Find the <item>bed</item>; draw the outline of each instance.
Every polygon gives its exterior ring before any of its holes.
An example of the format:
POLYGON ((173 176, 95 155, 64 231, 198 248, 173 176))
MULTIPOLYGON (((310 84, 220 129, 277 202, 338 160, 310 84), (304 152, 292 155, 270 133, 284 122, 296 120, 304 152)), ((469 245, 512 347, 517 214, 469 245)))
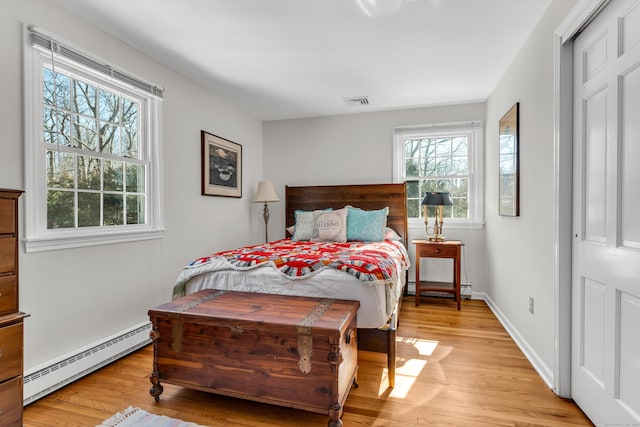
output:
POLYGON ((204 289, 213 289, 358 300, 361 305, 358 315, 358 349, 386 353, 387 359, 389 386, 393 388, 395 377, 396 333, 400 303, 405 292, 409 260, 406 251, 407 235, 406 188, 403 184, 342 185, 322 186, 287 186, 285 192, 286 227, 290 228, 296 224, 296 211, 310 212, 331 209, 337 211, 348 205, 370 212, 388 208, 385 237, 393 236, 392 240, 373 243, 352 242, 315 244, 288 238, 261 245, 235 249, 195 260, 181 272, 174 287, 174 298, 204 289), (359 277, 367 271, 353 272, 357 267, 355 263, 333 268, 318 268, 310 273, 291 272, 283 275, 284 268, 280 261, 286 250, 295 251, 297 256, 319 251, 343 253, 346 247, 353 251, 364 251, 368 253, 393 252, 395 260, 379 270, 372 270, 379 280, 359 277), (263 258, 269 258, 270 262, 256 265, 251 261, 257 254, 263 258), (230 262, 235 264, 230 269, 230 262))

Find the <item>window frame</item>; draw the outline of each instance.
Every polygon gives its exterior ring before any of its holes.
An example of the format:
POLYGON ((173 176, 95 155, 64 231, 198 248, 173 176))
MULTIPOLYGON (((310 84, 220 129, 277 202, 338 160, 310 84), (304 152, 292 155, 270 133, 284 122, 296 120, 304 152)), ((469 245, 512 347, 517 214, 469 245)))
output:
POLYGON ((164 218, 162 198, 162 170, 161 99, 121 80, 92 69, 78 62, 32 44, 29 35, 29 31, 25 29, 24 55, 25 109, 25 236, 24 240, 26 252, 33 252, 100 245, 161 238, 164 230, 164 218), (44 142, 43 133, 43 71, 45 67, 51 68, 52 61, 56 70, 72 74, 89 83, 95 83, 123 94, 139 102, 140 157, 148 164, 146 187, 146 224, 52 229, 47 229, 47 211, 46 152, 52 146, 44 142))
MULTIPOLYGON (((415 180, 406 176, 405 161, 405 139, 412 139, 446 137, 456 134, 464 134, 469 135, 469 172, 468 176, 469 182, 469 198, 468 202, 469 212, 469 218, 445 218, 446 228, 457 229, 471 229, 482 228, 484 224, 484 188, 483 175, 484 155, 483 126, 481 121, 472 121, 470 122, 442 123, 427 125, 406 126, 394 128, 393 145, 393 181, 398 183, 415 180)), ((424 218, 408 218, 408 228, 413 229, 424 229, 424 218)))

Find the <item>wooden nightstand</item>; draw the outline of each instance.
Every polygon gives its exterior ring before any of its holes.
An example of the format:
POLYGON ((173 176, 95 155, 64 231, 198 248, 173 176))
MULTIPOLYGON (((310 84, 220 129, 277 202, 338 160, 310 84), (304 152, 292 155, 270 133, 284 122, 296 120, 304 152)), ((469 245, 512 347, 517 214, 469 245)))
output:
POLYGON ((449 293, 454 295, 457 303, 457 309, 460 310, 460 305, 461 299, 460 295, 461 277, 460 273, 461 267, 461 258, 463 242, 457 241, 432 242, 428 240, 413 240, 412 242, 416 247, 416 257, 415 266, 416 280, 415 305, 419 307, 419 299, 422 291, 428 291, 449 293), (446 282, 424 281, 420 281, 420 258, 449 258, 453 259, 453 282, 446 282))

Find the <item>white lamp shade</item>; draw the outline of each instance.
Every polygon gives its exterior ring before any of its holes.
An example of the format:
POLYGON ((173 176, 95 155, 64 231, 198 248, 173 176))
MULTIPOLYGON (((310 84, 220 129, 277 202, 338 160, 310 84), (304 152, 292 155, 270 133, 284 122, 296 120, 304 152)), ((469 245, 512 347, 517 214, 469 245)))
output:
POLYGON ((271 181, 262 181, 258 183, 258 187, 255 195, 252 201, 253 203, 262 202, 276 202, 281 201, 276 193, 271 181))

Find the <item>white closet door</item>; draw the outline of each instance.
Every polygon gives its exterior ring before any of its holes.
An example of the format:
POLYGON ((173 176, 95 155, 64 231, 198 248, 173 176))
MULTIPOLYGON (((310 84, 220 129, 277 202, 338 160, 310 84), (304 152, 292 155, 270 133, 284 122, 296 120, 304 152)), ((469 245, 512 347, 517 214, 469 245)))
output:
POLYGON ((597 426, 616 425, 638 425, 640 421, 640 0, 613 0, 574 42, 574 187, 572 310, 572 397, 597 426))

